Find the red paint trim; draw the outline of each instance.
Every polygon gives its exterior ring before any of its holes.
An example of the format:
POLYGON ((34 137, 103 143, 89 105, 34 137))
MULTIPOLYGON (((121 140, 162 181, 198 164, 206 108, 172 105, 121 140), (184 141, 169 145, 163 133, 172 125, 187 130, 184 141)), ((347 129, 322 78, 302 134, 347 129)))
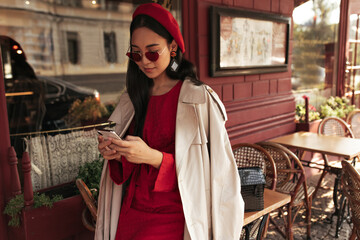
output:
POLYGON ((187 59, 194 64, 195 64, 199 72, 199 60, 197 42, 198 38, 197 25, 198 19, 196 18, 197 14, 197 1, 185 0, 183 1, 182 2, 182 16, 183 26, 182 28, 186 51, 185 54, 185 58, 187 59))
MULTIPOLYGON (((10 146, 10 141, 8 120, 6 104, 5 90, 5 86, 4 82, 1 57, 0 58, 0 136, 1 134, 0 141, 0 212, 2 213, 4 209, 6 201, 10 196, 11 192, 10 185, 11 187, 10 174, 10 167, 8 163, 8 150, 10 146)), ((5 216, 2 214, 0 214, 0 239, 8 240, 8 235, 7 222, 5 216)))
POLYGON ((345 81, 345 75, 347 44, 347 39, 348 23, 349 15, 348 17, 349 7, 349 0, 342 0, 340 6, 340 16, 339 27, 338 40, 339 38, 338 47, 338 54, 337 73, 336 94, 338 96, 342 96, 344 95, 345 81))

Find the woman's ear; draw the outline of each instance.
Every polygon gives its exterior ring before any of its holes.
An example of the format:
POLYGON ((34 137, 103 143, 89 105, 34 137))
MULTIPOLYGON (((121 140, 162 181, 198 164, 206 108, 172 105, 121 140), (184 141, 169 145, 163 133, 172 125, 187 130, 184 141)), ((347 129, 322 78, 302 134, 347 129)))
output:
POLYGON ((178 48, 178 45, 175 40, 173 40, 170 45, 170 51, 175 51, 176 52, 178 48))

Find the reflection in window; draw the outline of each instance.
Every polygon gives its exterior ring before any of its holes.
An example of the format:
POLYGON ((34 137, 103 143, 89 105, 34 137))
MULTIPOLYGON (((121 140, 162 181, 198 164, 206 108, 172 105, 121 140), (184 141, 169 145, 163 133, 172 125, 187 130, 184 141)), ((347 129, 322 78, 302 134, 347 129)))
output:
POLYGON ((60 5, 72 7, 82 7, 82 1, 80 0, 56 0, 56 3, 60 5))
MULTIPOLYGON (((125 54, 129 46, 129 27, 134 9, 141 3, 153 1, 150 0, 31 0, 27 6, 23 1, 12 1, 8 0, 6 5, 1 4, 0 13, 1 18, 0 33, 7 36, 0 36, 0 44, 2 48, 3 67, 5 78, 5 87, 11 142, 18 154, 21 154, 24 146, 23 139, 29 132, 66 129, 77 127, 90 123, 79 118, 93 117, 94 110, 90 108, 79 109, 78 114, 69 114, 69 109, 77 103, 86 99, 91 99, 87 102, 94 103, 93 99, 112 110, 119 96, 124 91, 128 59, 125 54), (8 38, 17 42, 15 50, 8 38)), ((171 10, 176 19, 181 23, 181 0, 172 0, 171 10)), ((108 116, 104 115, 100 120, 105 122, 108 116)), ((157 2, 170 2, 161 0, 157 2)))
POLYGON ((303 101, 301 97, 305 94, 309 96, 311 104, 317 107, 322 104, 325 99, 330 96, 335 94, 336 80, 336 66, 335 59, 337 59, 337 47, 338 26, 340 10, 340 0, 313 0, 304 3, 294 9, 293 15, 294 25, 293 31, 294 35, 294 40, 292 58, 292 86, 295 91, 296 101, 303 101))
POLYGON ((2 61, 4 68, 3 66, 4 75, 5 79, 12 79, 13 77, 11 64, 10 51, 10 50, 5 48, 5 44, 3 42, 0 47, 1 47, 2 61))
POLYGON ((109 32, 111 33, 104 33, 104 48, 106 61, 109 63, 115 63, 117 62, 116 43, 116 36, 114 32, 109 32))
POLYGON ((69 62, 73 64, 77 64, 79 59, 78 60, 79 51, 79 47, 78 34, 75 32, 68 32, 66 33, 67 37, 68 56, 68 58, 69 62))

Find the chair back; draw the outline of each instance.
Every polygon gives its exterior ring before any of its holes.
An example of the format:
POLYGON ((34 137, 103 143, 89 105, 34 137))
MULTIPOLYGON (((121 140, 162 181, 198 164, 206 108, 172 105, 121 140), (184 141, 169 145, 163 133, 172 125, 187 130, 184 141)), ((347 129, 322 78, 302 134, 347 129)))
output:
POLYGON ((336 117, 328 117, 323 119, 319 125, 318 129, 318 133, 320 134, 334 136, 347 137, 354 138, 354 135, 349 125, 345 121, 340 118, 336 117))
POLYGON ((306 183, 305 171, 303 166, 301 162, 297 156, 291 151, 287 148, 279 144, 271 142, 262 142, 257 143, 266 150, 270 154, 274 161, 277 169, 277 184, 276 188, 278 191, 291 194, 293 199, 296 203, 302 200, 309 198, 313 191, 312 187, 309 193, 306 183))
POLYGON ((343 192, 347 198, 348 198, 350 207, 353 225, 353 234, 356 234, 357 238, 360 239, 360 175, 354 167, 347 161, 343 161, 341 162, 342 166, 342 177, 341 179, 343 188, 343 192))
POLYGON ((266 177, 266 187, 270 189, 275 189, 276 185, 277 177, 277 173, 274 161, 267 151, 261 147, 256 144, 246 143, 241 143, 232 146, 233 153, 236 161, 237 167, 260 167, 263 171, 266 177))
POLYGON ((351 112, 350 113, 347 118, 346 121, 350 126, 353 132, 355 138, 360 138, 360 109, 357 109, 351 112))
POLYGON ((82 179, 76 179, 76 185, 79 190, 82 197, 86 205, 86 207, 83 212, 82 215, 82 220, 83 224, 87 229, 91 231, 95 231, 95 227, 97 219, 97 203, 88 187, 87 186, 82 179))

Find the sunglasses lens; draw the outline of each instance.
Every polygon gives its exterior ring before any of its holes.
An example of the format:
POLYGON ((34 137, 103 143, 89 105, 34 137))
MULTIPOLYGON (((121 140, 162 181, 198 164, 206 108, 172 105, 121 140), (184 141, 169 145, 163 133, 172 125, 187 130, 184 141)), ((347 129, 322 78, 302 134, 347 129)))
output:
POLYGON ((157 61, 159 57, 159 56, 158 52, 146 52, 145 54, 146 58, 153 62, 157 61))
POLYGON ((142 58, 140 54, 136 53, 129 52, 125 54, 132 60, 137 62, 142 60, 140 59, 142 58))

